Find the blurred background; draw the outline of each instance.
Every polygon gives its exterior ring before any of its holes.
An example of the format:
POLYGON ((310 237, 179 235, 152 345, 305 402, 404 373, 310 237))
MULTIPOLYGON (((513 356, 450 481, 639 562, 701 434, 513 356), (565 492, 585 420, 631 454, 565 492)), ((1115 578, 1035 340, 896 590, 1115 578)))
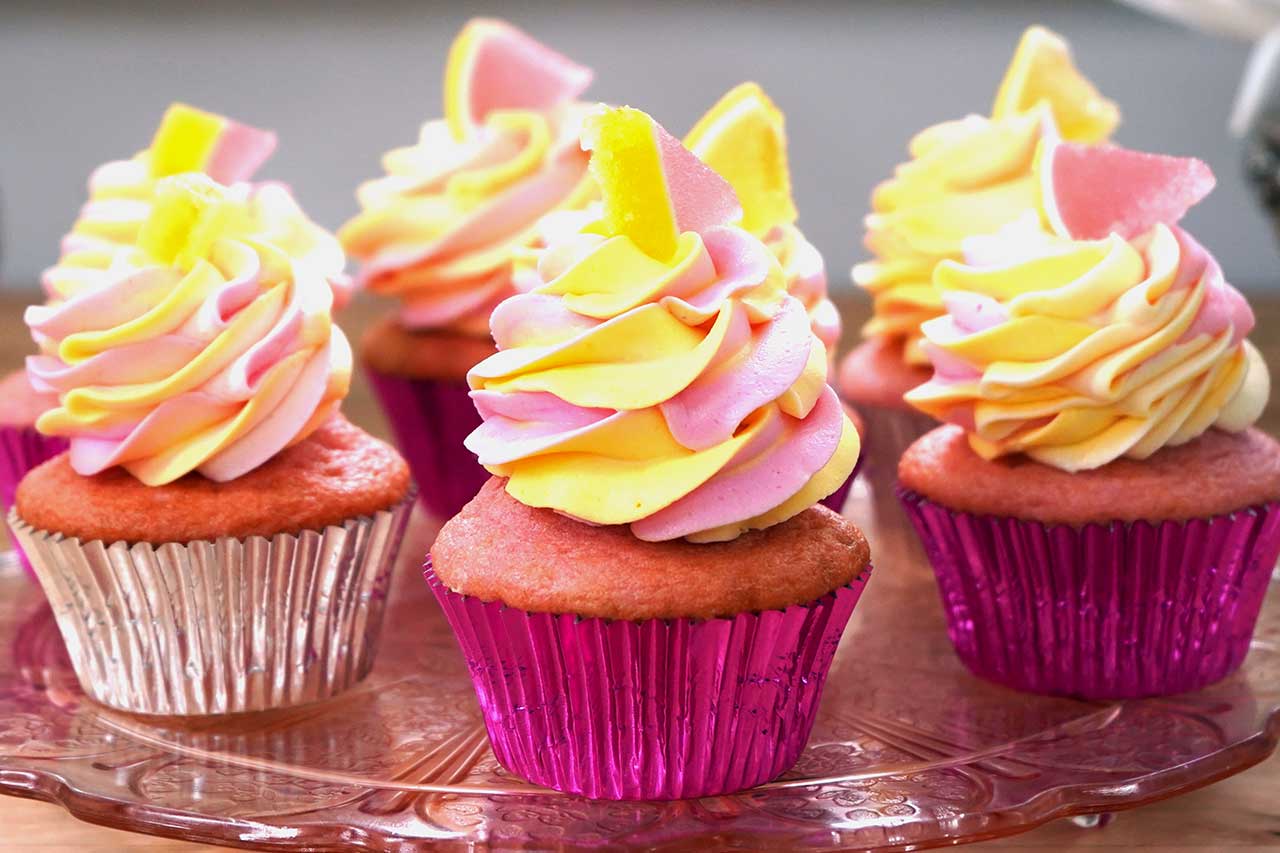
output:
POLYGON ((787 113, 800 223, 827 259, 834 288, 849 288, 847 269, 862 256, 860 226, 871 187, 903 159, 909 136, 929 124, 989 109, 1001 74, 1025 25, 1040 22, 1069 37, 1081 70, 1124 109, 1117 141, 1131 147, 1205 158, 1220 178, 1218 190, 1188 216, 1187 225, 1220 259, 1234 284, 1254 291, 1275 285, 1278 247, 1242 175, 1240 145, 1225 128, 1251 45, 1244 40, 1192 31, 1105 0, 983 0, 845 0, 841 2, 575 2, 464 4, 386 0, 351 2, 228 0, 205 4, 106 0, 2 1, 0 14, 0 284, 9 289, 33 288, 84 198, 86 178, 93 166, 143 149, 167 103, 179 99, 279 132, 280 147, 259 175, 289 182, 313 219, 334 228, 355 211, 354 186, 378 173, 381 152, 413 141, 420 121, 441 115, 441 80, 446 49, 463 22, 474 14, 500 14, 598 72, 591 97, 642 107, 679 135, 730 86, 750 77, 761 83, 787 113))

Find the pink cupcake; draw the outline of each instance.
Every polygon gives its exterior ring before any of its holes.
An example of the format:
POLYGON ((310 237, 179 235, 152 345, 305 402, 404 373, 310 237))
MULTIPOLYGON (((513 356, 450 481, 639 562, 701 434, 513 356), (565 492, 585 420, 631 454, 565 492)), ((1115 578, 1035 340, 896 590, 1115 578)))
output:
POLYGON ((641 111, 600 107, 584 125, 583 142, 604 198, 600 218, 548 245, 538 260, 534 287, 499 304, 491 320, 498 351, 469 372, 473 398, 485 421, 466 442, 495 477, 438 535, 426 573, 464 651, 496 756, 512 773, 557 790, 606 799, 669 799, 729 794, 776 778, 796 761, 808 737, 833 653, 870 570, 869 548, 852 523, 816 503, 844 484, 858 458, 859 438, 827 380, 828 361, 802 301, 788 293, 781 265, 765 243, 737 224, 742 212, 730 186, 641 111))
POLYGON ((282 185, 238 180, 248 159, 258 160, 270 136, 181 105, 173 106, 146 152, 95 172, 89 203, 46 279, 47 299, 23 315, 40 351, 26 363, 33 386, 56 395, 56 404, 35 421, 39 432, 67 440, 70 449, 31 470, 20 481, 8 519, 46 594, 82 689, 94 701, 129 713, 186 716, 265 711, 327 699, 359 682, 373 665, 396 554, 414 501, 408 467, 393 449, 358 430, 338 414, 351 375, 351 347, 331 319, 345 260, 335 237, 308 219, 282 185))
POLYGON ((424 503, 439 517, 450 518, 489 477, 461 442, 481 422, 467 395, 466 371, 494 352, 487 321, 494 307, 516 291, 514 257, 537 239, 536 224, 546 213, 579 207, 592 193, 585 154, 578 147, 579 128, 586 105, 577 101, 593 74, 503 21, 474 19, 460 32, 450 51, 445 79, 445 118, 424 123, 417 144, 389 152, 382 161, 387 174, 358 188, 361 211, 339 231, 346 252, 362 263, 358 283, 372 292, 399 299, 399 309, 375 325, 359 343, 361 357, 399 446, 411 466, 424 503))
POLYGON ((935 375, 906 396, 912 404, 952 425, 935 429, 906 450, 899 467, 901 495, 938 576, 951 637, 962 660, 978 675, 1024 691, 1100 699, 1163 695, 1201 688, 1232 673, 1246 653, 1280 546, 1280 444, 1251 427, 1266 405, 1269 383, 1266 365, 1246 339, 1255 321, 1242 296, 1225 282, 1220 266, 1176 221, 1215 184, 1208 167, 1199 161, 1096 146, 1043 142, 1037 158, 1038 214, 966 245, 967 262, 944 261, 933 278, 947 313, 922 327, 935 375))

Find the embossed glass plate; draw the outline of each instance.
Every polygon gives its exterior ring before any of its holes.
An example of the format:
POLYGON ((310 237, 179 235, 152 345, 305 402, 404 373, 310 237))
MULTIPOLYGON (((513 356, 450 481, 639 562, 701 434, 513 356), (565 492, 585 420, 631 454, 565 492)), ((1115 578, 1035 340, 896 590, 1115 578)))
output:
POLYGON ((1204 785, 1256 763, 1273 752, 1280 727, 1280 584, 1271 591, 1251 653, 1240 672, 1205 692, 1166 699, 1109 704, 1029 697, 979 681, 966 672, 949 649, 931 573, 893 507, 876 508, 859 481, 848 508, 873 541, 877 569, 838 653, 813 737, 798 766, 778 782, 739 796, 662 804, 589 802, 534 788, 507 774, 491 755, 463 662, 417 568, 435 525, 416 520, 396 586, 378 665, 364 685, 336 700, 288 712, 183 722, 128 717, 85 701, 68 666, 51 611, 16 568, 0 578, 0 687, 0 791, 57 802, 82 819, 123 828, 196 840, 289 849, 363 848, 394 851, 426 840, 461 849, 467 845, 679 848, 699 843, 725 847, 825 850, 853 847, 910 848, 1013 834, 1054 818, 1126 808, 1204 785))

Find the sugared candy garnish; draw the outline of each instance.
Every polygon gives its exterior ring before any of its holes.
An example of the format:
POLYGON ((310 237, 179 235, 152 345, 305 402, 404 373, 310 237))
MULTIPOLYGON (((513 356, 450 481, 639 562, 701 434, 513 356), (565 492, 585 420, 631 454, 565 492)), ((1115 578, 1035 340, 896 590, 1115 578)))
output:
POLYGON ((759 234, 778 224, 788 224, 795 221, 797 213, 792 197, 783 114, 756 83, 746 82, 732 89, 703 116, 685 138, 685 145, 705 163, 730 182, 744 210, 742 225, 748 231, 759 234))
POLYGON ((582 139, 584 149, 593 152, 590 168, 604 198, 604 217, 608 233, 627 236, 651 257, 666 261, 676 252, 679 233, 687 231, 699 232, 737 219, 742 214, 732 187, 644 112, 627 107, 615 108, 602 107, 585 120, 582 139))
POLYGON ((190 173, 163 178, 158 184, 151 212, 140 228, 137 246, 156 261, 188 270, 197 258, 206 256, 214 241, 235 224, 236 210, 227 197, 228 191, 202 174, 190 173))
POLYGON ((1079 240, 1103 239, 1115 232, 1127 240, 1142 235, 1158 223, 1174 225, 1214 188, 1216 181, 1210 168, 1202 160, 1141 152, 1110 145, 1088 145, 1044 141, 1037 155, 1036 168, 1041 189, 1043 210, 1051 228, 1061 236, 1079 240))
POLYGON ((222 184, 228 184, 249 179, 274 150, 276 143, 276 134, 237 123, 226 118, 175 102, 166 112, 150 145, 150 165, 152 176, 158 178, 188 172, 203 172, 222 184))
POLYGON ((465 138, 472 128, 483 123, 490 113, 497 110, 545 110, 575 99, 591 84, 592 71, 544 45, 508 23, 494 19, 477 18, 469 22, 453 43, 447 61, 444 98, 445 116, 451 133, 458 139, 465 138))
POLYGON ((1099 142, 1107 138, 1119 122, 1119 110, 1115 104, 1101 95, 1097 90, 1076 68, 1067 41, 1042 27, 1034 26, 1026 30, 998 90, 992 112, 992 118, 997 120, 1028 111, 1044 100, 1050 104, 1059 130, 1064 138, 1087 143, 1099 142))

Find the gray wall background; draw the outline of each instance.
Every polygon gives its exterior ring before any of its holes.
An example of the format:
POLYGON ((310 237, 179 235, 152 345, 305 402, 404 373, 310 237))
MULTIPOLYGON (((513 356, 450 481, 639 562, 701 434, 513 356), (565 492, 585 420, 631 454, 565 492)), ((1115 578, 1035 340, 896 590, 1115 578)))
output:
POLYGON ((441 69, 450 39, 469 15, 504 15, 598 72, 593 96, 646 108, 678 136, 728 87, 749 77, 762 83, 788 115, 796 193, 803 226, 826 257, 835 286, 847 287, 847 268, 862 256, 860 223, 871 187, 903 158, 909 135, 932 122, 987 110, 1022 27, 1039 21, 1069 36, 1081 67, 1125 112, 1117 140, 1132 147, 1203 157, 1220 177, 1218 190, 1188 216, 1188 226, 1219 256, 1233 282, 1253 289, 1274 285, 1279 255, 1271 232, 1240 177, 1239 148, 1224 127, 1249 46, 1191 32, 1107 2, 863 0, 848 2, 589 2, 457 4, 398 2, 132 2, 56 0, 28 3, 0 0, 0 282, 28 288, 56 255, 58 241, 83 200, 85 179, 94 165, 144 148, 165 105, 177 98, 279 131, 280 147, 262 174, 289 182, 315 220, 334 228, 355 210, 355 184, 377 173, 381 152, 414 139, 419 122, 441 114, 441 69))

